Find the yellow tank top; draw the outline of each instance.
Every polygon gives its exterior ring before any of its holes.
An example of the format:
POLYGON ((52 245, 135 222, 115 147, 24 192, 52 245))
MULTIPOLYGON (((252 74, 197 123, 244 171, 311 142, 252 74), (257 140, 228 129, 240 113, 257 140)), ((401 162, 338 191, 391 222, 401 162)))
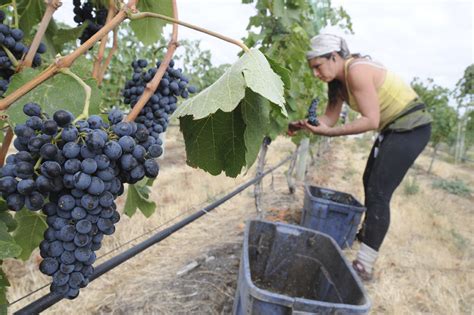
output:
MULTIPOLYGON (((391 71, 386 70, 386 75, 384 81, 381 86, 377 89, 377 93, 380 106, 380 119, 379 126, 377 130, 380 131, 400 113, 404 110, 409 103, 418 97, 415 91, 399 77, 391 71)), ((360 112, 359 107, 349 88, 347 81, 348 65, 353 58, 349 58, 345 63, 345 67, 346 87, 349 99, 347 104, 355 111, 360 112)), ((379 66, 375 63, 369 62, 375 66, 379 66)))

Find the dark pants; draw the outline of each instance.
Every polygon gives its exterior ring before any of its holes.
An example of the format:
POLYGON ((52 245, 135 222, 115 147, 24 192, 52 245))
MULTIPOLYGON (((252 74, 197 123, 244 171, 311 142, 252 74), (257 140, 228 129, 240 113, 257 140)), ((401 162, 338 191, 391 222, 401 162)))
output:
POLYGON ((406 132, 399 132, 389 131, 384 133, 382 141, 376 140, 369 156, 363 177, 363 181, 365 194, 365 205, 367 209, 363 226, 358 236, 359 240, 374 249, 378 251, 388 230, 390 221, 390 201, 393 193, 399 185, 412 164, 428 143, 431 133, 431 123, 406 132), (374 151, 378 150, 378 154, 374 158, 374 151))

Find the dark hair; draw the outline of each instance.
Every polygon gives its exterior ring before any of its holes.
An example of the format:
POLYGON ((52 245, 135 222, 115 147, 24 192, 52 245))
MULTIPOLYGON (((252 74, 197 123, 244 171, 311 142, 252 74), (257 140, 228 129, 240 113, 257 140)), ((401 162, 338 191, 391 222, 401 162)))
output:
MULTIPOLYGON (((335 106, 335 105, 338 100, 339 99, 344 100, 343 89, 344 87, 342 82, 338 80, 334 80, 328 83, 328 106, 335 106)), ((370 56, 363 56, 359 53, 349 54, 348 56, 344 57, 341 51, 336 52, 344 59, 355 58, 369 58, 370 60, 370 56)), ((333 53, 329 53, 318 57, 330 59, 333 53)))

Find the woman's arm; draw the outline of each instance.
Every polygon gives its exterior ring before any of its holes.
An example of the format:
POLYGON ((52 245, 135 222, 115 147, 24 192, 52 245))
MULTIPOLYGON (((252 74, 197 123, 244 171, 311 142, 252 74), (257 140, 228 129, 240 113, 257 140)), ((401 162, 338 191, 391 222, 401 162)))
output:
POLYGON ((322 122, 319 126, 315 127, 306 122, 304 128, 305 128, 316 134, 331 136, 335 136, 357 134, 376 129, 378 128, 380 119, 380 107, 376 89, 373 78, 373 74, 367 66, 360 66, 350 69, 348 75, 349 87, 356 101, 359 106, 359 110, 362 116, 359 118, 345 125, 333 127, 324 120, 322 122))
POLYGON ((336 103, 334 104, 327 104, 325 112, 322 116, 318 116, 318 120, 324 124, 331 127, 335 125, 337 122, 339 118, 342 109, 343 101, 342 99, 338 99, 336 103))

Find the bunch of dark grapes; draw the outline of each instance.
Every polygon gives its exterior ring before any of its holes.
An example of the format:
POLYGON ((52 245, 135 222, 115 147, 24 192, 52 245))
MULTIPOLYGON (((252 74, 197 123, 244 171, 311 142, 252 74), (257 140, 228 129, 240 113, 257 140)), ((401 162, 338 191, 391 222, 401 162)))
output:
POLYGON ((318 122, 316 111, 317 111, 317 106, 319 103, 319 98, 314 98, 316 99, 313 99, 308 109, 308 121, 311 125, 316 126, 320 125, 319 124, 319 120, 318 122))
MULTIPOLYGON (((11 28, 6 24, 4 24, 5 16, 5 12, 0 10, 0 97, 4 94, 8 87, 11 77, 15 72, 15 68, 6 51, 7 50, 18 60, 22 59, 28 52, 29 48, 21 42, 24 36, 23 30, 11 28)), ((42 42, 38 48, 31 65, 34 67, 41 65, 41 56, 39 55, 46 51, 46 47, 42 42)))
MULTIPOLYGON (((143 147, 158 156, 162 154, 161 141, 159 137, 160 133, 165 132, 169 122, 169 116, 176 110, 178 97, 188 98, 189 94, 196 92, 196 87, 188 85, 189 80, 182 72, 181 68, 175 69, 173 60, 171 60, 167 69, 161 80, 157 89, 149 100, 145 105, 135 120, 137 124, 137 138, 149 136, 146 141, 141 142, 143 147)), ((133 108, 144 91, 147 83, 151 81, 156 73, 161 61, 156 62, 156 67, 150 67, 147 71, 148 61, 141 59, 132 62, 133 73, 132 79, 126 82, 122 94, 124 98, 124 103, 129 104, 133 108)))
POLYGON ((74 8, 73 12, 75 13, 74 20, 78 25, 82 25, 83 23, 87 23, 87 26, 80 37, 80 41, 81 45, 89 39, 105 25, 108 12, 107 8, 101 6, 98 8, 94 7, 94 5, 91 0, 89 0, 82 4, 80 0, 74 0, 73 2, 74 8))
POLYGON ((155 159, 157 147, 152 144, 146 149, 140 144, 148 142, 148 134, 141 132, 136 123, 123 121, 123 112, 114 109, 108 113, 108 123, 103 121, 101 117, 94 115, 85 120, 74 121, 73 115, 69 111, 57 110, 51 119, 36 103, 27 103, 22 110, 29 117, 24 124, 18 124, 14 129, 16 136, 14 145, 18 152, 7 157, 6 163, 0 170, 0 191, 10 210, 17 211, 25 207, 33 211, 42 210, 47 217, 48 228, 40 245, 40 255, 44 258, 40 265, 41 272, 52 277, 51 291, 55 293, 71 299, 79 295, 79 288, 85 287, 94 271, 93 264, 96 259, 95 251, 99 250, 104 235, 113 234, 120 216, 116 209, 115 199, 124 191, 123 183, 134 183, 146 177, 155 179, 160 169, 155 159))

